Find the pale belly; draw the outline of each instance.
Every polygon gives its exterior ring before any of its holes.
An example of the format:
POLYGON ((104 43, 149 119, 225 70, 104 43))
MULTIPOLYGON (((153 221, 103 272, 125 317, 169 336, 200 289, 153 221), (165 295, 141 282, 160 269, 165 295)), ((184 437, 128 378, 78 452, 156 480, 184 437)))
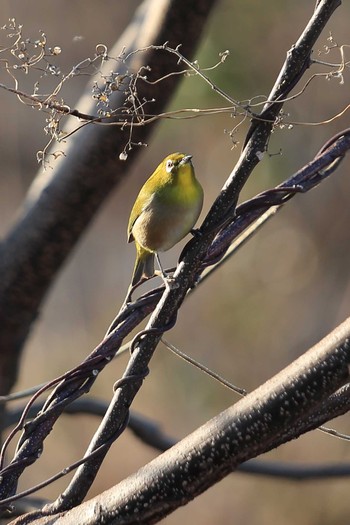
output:
POLYGON ((194 226, 197 220, 201 210, 202 202, 200 202, 196 205, 184 205, 170 206, 158 205, 156 210, 147 209, 143 211, 136 221, 132 229, 132 233, 135 240, 143 247, 151 251, 158 252, 167 251, 187 235, 194 226))

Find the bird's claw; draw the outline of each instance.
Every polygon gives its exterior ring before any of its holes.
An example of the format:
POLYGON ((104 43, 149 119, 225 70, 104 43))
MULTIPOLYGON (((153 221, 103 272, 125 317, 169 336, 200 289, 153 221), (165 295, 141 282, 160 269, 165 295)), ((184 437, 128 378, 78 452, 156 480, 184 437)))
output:
POLYGON ((161 277, 167 289, 168 288, 170 290, 175 289, 179 287, 179 285, 174 277, 168 274, 156 270, 154 273, 158 276, 161 277))
POLYGON ((179 286, 179 284, 174 277, 170 276, 166 276, 164 280, 166 288, 167 288, 170 290, 177 289, 179 286))

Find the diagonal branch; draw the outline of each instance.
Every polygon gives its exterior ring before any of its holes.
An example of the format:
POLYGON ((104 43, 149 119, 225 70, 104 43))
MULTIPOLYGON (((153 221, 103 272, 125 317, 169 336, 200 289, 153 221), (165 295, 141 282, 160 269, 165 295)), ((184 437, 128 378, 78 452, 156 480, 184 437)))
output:
MULTIPOLYGON (((117 485, 74 509, 60 515, 59 523, 63 525, 76 522, 85 525, 99 523, 121 524, 134 523, 137 515, 137 523, 155 523, 179 507, 187 503, 234 470, 242 463, 294 438, 320 424, 319 417, 312 422, 313 414, 319 410, 323 403, 343 385, 349 381, 350 349, 350 317, 324 339, 267 382, 185 438, 169 450, 117 485)), ((14 523, 30 523, 41 525, 48 522, 37 514, 14 523)))

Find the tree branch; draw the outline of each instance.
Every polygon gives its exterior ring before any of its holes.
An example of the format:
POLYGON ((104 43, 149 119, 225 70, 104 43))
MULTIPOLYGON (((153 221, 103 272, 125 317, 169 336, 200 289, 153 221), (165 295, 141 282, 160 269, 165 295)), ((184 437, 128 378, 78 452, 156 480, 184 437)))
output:
MULTIPOLYGON (((77 522, 83 525, 100 524, 102 517, 104 523, 122 524, 135 523, 135 515, 138 523, 155 523, 180 506, 184 505, 235 469, 240 464, 298 436, 312 427, 305 426, 305 420, 318 410, 321 405, 344 384, 349 381, 350 347, 350 317, 330 334, 298 359, 267 382, 185 438, 169 450, 156 458, 137 472, 102 494, 58 517, 60 525, 77 522)), ((47 523, 46 518, 35 519, 36 514, 14 521, 13 525, 28 523, 39 525, 47 523)))
MULTIPOLYGON (((310 465, 306 464, 300 465, 278 461, 250 460, 236 467, 239 472, 254 475, 269 477, 277 477, 283 479, 302 480, 350 477, 350 463, 322 463, 310 465)), ((131 411, 128 423, 128 429, 145 444, 159 451, 164 452, 180 441, 166 434, 159 423, 133 411, 131 411)), ((314 425, 318 420, 320 424, 342 415, 350 410, 350 385, 347 384, 329 397, 312 416, 314 425)), ((65 408, 64 414, 69 415, 83 414, 103 418, 109 406, 106 401, 94 398, 76 400, 65 408)), ((21 415, 23 408, 7 411, 5 428, 16 424, 21 415)), ((42 409, 42 404, 35 404, 30 411, 27 417, 34 417, 42 409)))

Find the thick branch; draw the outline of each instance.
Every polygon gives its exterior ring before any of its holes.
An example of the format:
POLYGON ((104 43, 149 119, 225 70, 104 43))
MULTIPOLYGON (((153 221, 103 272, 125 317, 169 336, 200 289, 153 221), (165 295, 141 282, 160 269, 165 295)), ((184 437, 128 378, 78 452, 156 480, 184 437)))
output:
MULTIPOLYGON (((256 460, 250 460, 238 466, 237 470, 242 473, 271 477, 276 477, 287 479, 302 480, 350 477, 350 463, 326 462, 322 461, 318 464, 297 464, 278 461, 256 460)), ((162 428, 161 424, 142 415, 131 411, 127 428, 142 442, 158 451, 163 452, 174 446, 179 440, 165 433, 162 428)), ((350 408, 350 384, 347 384, 329 397, 310 418, 300 421, 304 432, 348 412, 350 408)), ((71 415, 83 414, 89 416, 104 417, 109 405, 106 401, 90 397, 77 400, 65 408, 64 414, 71 415)), ((17 408, 6 413, 6 423, 5 428, 16 424, 24 408, 17 408)), ((42 407, 40 402, 31 408, 28 417, 35 417, 42 407)), ((291 439, 295 434, 295 428, 291 428, 291 439)), ((16 505, 16 512, 18 504, 21 500, 16 505)))
MULTIPOLYGON (((350 317, 333 332, 281 372, 250 394, 188 436, 168 451, 113 488, 59 517, 56 521, 52 515, 49 523, 70 524, 76 522, 82 525, 90 525, 99 523, 128 524, 134 523, 137 515, 137 523, 155 523, 180 506, 184 505, 237 468, 239 464, 297 436, 306 431, 301 422, 320 408, 323 402, 349 380, 350 348, 350 317)), ((46 518, 33 520, 28 516, 13 523, 32 523, 36 525, 47 523, 46 518)))

